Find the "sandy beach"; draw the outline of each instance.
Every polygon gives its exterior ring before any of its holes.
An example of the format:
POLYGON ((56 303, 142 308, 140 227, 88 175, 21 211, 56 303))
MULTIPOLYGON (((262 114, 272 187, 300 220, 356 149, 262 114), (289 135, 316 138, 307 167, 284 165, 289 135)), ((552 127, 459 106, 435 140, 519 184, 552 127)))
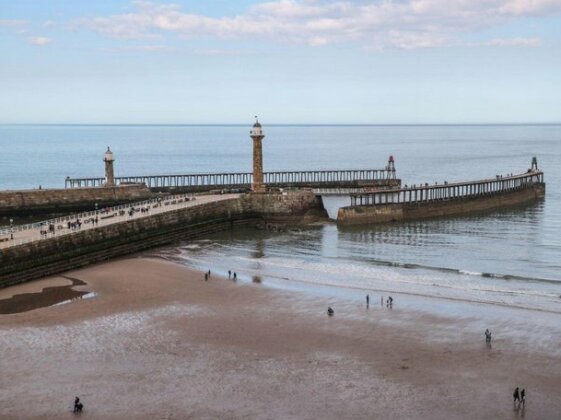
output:
POLYGON ((0 291, 0 300, 48 287, 71 285, 70 277, 87 283, 73 289, 95 293, 95 297, 20 313, 0 315, 0 344, 2 349, 0 385, 0 415, 1 419, 73 418, 70 407, 77 394, 86 406, 82 417, 116 419, 318 419, 451 419, 496 418, 556 419, 561 417, 561 315, 446 301, 397 296, 393 309, 380 305, 380 296, 371 292, 371 306, 342 294, 319 294, 275 289, 263 284, 235 282, 214 274, 207 283, 202 273, 160 259, 137 257, 100 264, 40 281, 0 291), (527 403, 524 409, 513 408, 512 393, 515 386, 527 389, 527 403), (486 346, 483 335, 485 323, 491 323, 495 338, 491 347, 486 346), (335 317, 326 316, 327 306, 335 308, 335 317), (448 310, 432 311, 426 308, 445 305, 448 310))

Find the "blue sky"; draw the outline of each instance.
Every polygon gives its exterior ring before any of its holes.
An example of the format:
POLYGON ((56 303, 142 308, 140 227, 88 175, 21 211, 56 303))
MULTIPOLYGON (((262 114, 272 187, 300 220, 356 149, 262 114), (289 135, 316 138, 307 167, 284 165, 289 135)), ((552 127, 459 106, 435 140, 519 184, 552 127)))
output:
POLYGON ((57 0, 0 0, 0 123, 245 123, 257 114, 267 123, 369 123, 373 124, 444 123, 561 122, 561 0, 341 0, 276 0, 265 2, 242 0, 177 1, 173 2, 57 0))

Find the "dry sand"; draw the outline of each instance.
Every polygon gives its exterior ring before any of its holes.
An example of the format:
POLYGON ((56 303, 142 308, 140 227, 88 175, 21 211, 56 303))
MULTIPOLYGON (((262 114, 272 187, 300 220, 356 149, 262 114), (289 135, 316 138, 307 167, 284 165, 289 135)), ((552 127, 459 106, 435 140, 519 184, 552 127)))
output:
MULTIPOLYGON (((257 284, 237 283, 213 276, 207 283, 201 273, 159 259, 133 258, 106 263, 64 274, 88 283, 75 289, 96 292, 95 298, 0 317, 0 419, 71 418, 70 405, 77 394, 86 405, 81 417, 121 419, 218 419, 241 418, 276 419, 419 419, 494 418, 561 419, 561 342, 558 333, 561 315, 518 311, 513 320, 506 311, 495 325, 518 330, 517 334, 496 339, 491 349, 485 345, 477 314, 481 308, 473 308, 469 316, 442 316, 411 308, 401 309, 397 300, 393 311, 379 305, 380 296, 372 296, 372 308, 347 298, 277 290, 257 284), (511 397, 515 385, 527 388, 528 402, 525 409, 514 410, 511 397), (335 308, 335 317, 325 315, 328 304, 335 308), (530 332, 541 339, 523 340, 530 332)), ((37 283, 3 290, 1 298, 38 289, 37 283)), ((70 284, 66 279, 54 277, 43 282, 49 286, 70 284)))

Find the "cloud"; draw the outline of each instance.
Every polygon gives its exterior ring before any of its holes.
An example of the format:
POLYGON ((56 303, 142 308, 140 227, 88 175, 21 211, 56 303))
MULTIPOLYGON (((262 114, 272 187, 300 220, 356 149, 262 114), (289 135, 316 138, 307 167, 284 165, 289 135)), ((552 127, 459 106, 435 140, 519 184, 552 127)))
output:
POLYGON ((126 46, 111 48, 106 48, 102 49, 103 51, 116 52, 173 52, 177 50, 173 47, 165 45, 133 45, 131 46, 126 46))
MULTIPOLYGON (((347 42, 356 43, 367 49, 401 48, 405 49, 434 47, 461 44, 457 39, 464 35, 527 17, 554 15, 561 12, 561 0, 380 0, 376 1, 320 0, 277 0, 254 5, 239 15, 214 17, 185 12, 176 4, 160 4, 144 1, 133 2, 131 12, 103 17, 84 18, 74 21, 74 28, 87 28, 112 38, 131 39, 158 38, 169 32, 185 38, 206 37, 224 39, 244 39, 307 44, 313 46, 347 42)), ((521 43, 501 44, 497 42, 496 46, 525 45, 521 43)))
POLYGON ((506 39, 497 38, 476 45, 488 46, 509 47, 523 46, 521 47, 534 47, 542 45, 542 41, 537 38, 518 38, 506 39))
POLYGON ((192 52, 196 55, 211 56, 237 56, 252 55, 256 52, 249 50, 244 50, 222 49, 197 49, 192 52))
POLYGON ((36 46, 44 46, 51 43, 52 41, 50 38, 38 36, 27 37, 28 42, 36 46))
POLYGON ((20 29, 28 25, 29 25, 29 21, 23 20, 16 20, 0 19, 0 27, 2 27, 20 29))
POLYGON ((512 15, 521 15, 544 16, 555 13, 558 13, 561 5, 559 0, 510 0, 508 1, 504 1, 500 8, 501 12, 512 15))

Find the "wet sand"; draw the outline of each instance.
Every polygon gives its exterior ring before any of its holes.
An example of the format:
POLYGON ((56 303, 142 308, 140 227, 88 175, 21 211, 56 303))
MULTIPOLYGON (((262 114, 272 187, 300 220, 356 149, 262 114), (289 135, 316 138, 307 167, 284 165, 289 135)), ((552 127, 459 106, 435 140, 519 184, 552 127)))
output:
MULTIPOLYGON (((454 309, 444 314, 432 313, 410 303, 401 308, 399 296, 392 310, 379 305, 379 296, 371 295, 371 307, 344 296, 330 296, 271 289, 262 284, 234 282, 214 275, 205 283, 203 274, 163 260, 131 257, 64 274, 87 284, 73 289, 97 293, 95 298, 0 317, 0 371, 0 419, 71 418, 70 405, 77 394, 85 405, 84 417, 118 419, 226 419, 230 418, 293 419, 415 418, 426 419, 495 418, 557 419, 561 413, 560 315, 445 302, 454 309), (495 328, 516 331, 511 334, 496 333, 492 348, 485 346, 481 320, 492 316, 495 328), (513 409, 512 393, 514 386, 526 387, 528 399, 525 410, 513 409), (333 318, 326 315, 327 305, 336 309, 333 318)), ((2 292, 7 296, 23 293, 28 284, 2 292)), ((46 281, 60 286, 69 282, 58 275, 46 281)))
POLYGON ((57 286, 44 287, 39 291, 26 292, 20 291, 8 298, 0 299, 0 314, 11 314, 24 312, 40 308, 47 307, 62 303, 71 300, 80 298, 89 293, 86 291, 75 290, 74 287, 79 286, 84 286, 87 284, 81 280, 65 276, 59 276, 65 279, 69 280, 70 284, 57 286))

